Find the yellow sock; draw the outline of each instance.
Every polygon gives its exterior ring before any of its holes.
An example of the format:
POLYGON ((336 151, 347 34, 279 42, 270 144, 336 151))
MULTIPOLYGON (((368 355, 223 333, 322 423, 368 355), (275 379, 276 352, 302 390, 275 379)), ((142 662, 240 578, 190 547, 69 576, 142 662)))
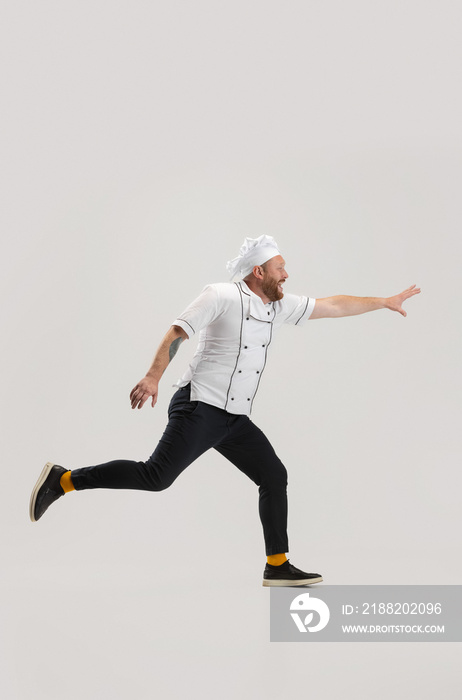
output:
POLYGON ((67 471, 61 476, 60 480, 60 484, 63 489, 65 493, 75 490, 75 488, 72 482, 71 475, 71 471, 67 471))
POLYGON ((274 566, 278 566, 284 563, 287 559, 285 553, 281 553, 279 554, 278 554, 267 556, 267 563, 274 566))

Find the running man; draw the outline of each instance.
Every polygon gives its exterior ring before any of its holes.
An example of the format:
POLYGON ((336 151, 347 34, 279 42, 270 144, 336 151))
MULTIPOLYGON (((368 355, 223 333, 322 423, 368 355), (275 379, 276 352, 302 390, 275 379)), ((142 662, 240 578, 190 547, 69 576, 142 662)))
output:
POLYGON ((173 323, 161 343, 146 375, 130 392, 131 407, 141 409, 149 398, 153 408, 157 402, 159 382, 182 342, 199 334, 197 350, 186 372, 178 382, 168 410, 168 424, 153 454, 145 461, 115 460, 102 464, 71 470, 52 463, 46 464, 33 490, 30 501, 30 519, 37 522, 52 503, 70 491, 103 488, 160 491, 169 487, 184 469, 210 448, 214 448, 251 479, 259 488, 259 514, 262 524, 267 560, 263 575, 263 586, 289 586, 319 583, 323 580, 320 574, 304 572, 291 564, 286 555, 289 550, 287 531, 287 471, 264 434, 249 418, 265 366, 274 332, 285 323, 301 326, 309 319, 346 317, 385 308, 406 316, 402 303, 421 291, 414 285, 397 295, 388 298, 335 296, 319 299, 284 293, 284 285, 288 277, 284 260, 274 239, 266 234, 254 239, 246 238, 238 256, 226 265, 235 282, 209 284, 173 323))

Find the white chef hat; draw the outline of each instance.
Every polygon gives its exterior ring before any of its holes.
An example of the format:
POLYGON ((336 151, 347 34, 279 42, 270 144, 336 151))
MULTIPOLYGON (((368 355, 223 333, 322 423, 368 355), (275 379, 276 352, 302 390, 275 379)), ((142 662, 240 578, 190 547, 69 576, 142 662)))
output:
POLYGON ((237 276, 244 278, 253 270, 254 266, 262 265, 271 258, 280 254, 276 241, 270 236, 266 235, 262 235, 257 238, 246 238, 239 252, 239 256, 227 262, 226 267, 232 279, 237 276))

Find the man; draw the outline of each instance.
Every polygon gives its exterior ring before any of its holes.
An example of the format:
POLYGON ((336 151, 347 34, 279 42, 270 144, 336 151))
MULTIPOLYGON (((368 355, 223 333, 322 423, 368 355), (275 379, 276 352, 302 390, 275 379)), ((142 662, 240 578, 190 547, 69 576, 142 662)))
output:
POLYGON ((168 487, 189 464, 211 447, 227 458, 259 486, 259 512, 264 534, 267 562, 263 576, 263 586, 294 586, 322 582, 321 574, 303 572, 288 561, 287 516, 287 471, 267 439, 249 418, 265 365, 274 331, 284 323, 302 326, 308 319, 348 316, 385 308, 407 315, 401 306, 405 300, 421 291, 414 285, 398 295, 388 298, 337 296, 319 299, 284 294, 283 286, 288 278, 284 260, 273 237, 263 235, 255 239, 246 238, 238 257, 228 263, 227 270, 241 281, 208 285, 175 321, 165 336, 145 377, 135 386, 130 395, 131 407, 140 409, 150 397, 153 408, 157 402, 159 381, 183 341, 200 332, 197 350, 169 405, 169 422, 155 451, 146 462, 119 460, 71 471, 50 462, 45 466, 32 492, 30 503, 30 519, 36 522, 53 502, 69 491, 99 488, 132 489, 159 491, 168 487))

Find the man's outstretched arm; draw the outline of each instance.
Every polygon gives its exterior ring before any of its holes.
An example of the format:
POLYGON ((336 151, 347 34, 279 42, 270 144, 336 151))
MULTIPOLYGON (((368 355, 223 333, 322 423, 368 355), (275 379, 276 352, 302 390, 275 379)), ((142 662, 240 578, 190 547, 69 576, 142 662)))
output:
POLYGON ((179 346, 184 340, 189 339, 186 333, 180 326, 172 326, 163 339, 157 351, 150 368, 145 376, 134 388, 130 394, 131 407, 140 409, 151 395, 152 397, 152 407, 154 407, 157 401, 159 382, 168 365, 175 355, 179 346))
POLYGON ((326 318, 332 318, 356 315, 384 308, 398 312, 405 317, 407 315, 402 306, 403 302, 421 291, 415 284, 399 294, 388 298, 364 297, 357 297, 340 295, 316 300, 315 306, 309 319, 326 318))

